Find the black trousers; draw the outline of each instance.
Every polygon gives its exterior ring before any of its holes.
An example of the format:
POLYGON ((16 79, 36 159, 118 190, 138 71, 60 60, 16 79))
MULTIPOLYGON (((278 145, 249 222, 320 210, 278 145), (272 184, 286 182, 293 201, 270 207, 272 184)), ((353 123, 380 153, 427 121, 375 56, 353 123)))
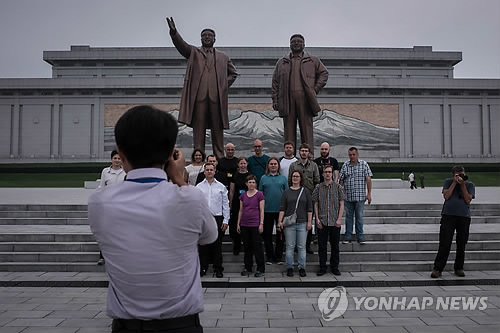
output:
POLYGON ((200 245, 199 250, 200 264, 201 270, 208 270, 209 263, 213 263, 214 270, 217 272, 222 272, 224 269, 222 265, 222 239, 224 235, 224 232, 222 232, 221 228, 223 220, 223 216, 214 216, 217 224, 218 230, 218 237, 216 241, 210 244, 206 245, 200 245))
POLYGON ((465 248, 468 241, 470 222, 470 217, 443 215, 440 224, 439 245, 438 252, 435 259, 434 266, 434 270, 442 272, 446 265, 450 251, 455 230, 456 230, 456 253, 454 267, 455 270, 459 270, 464 268, 465 252, 465 248))
POLYGON ((328 240, 330 242, 331 252, 330 261, 330 265, 331 269, 338 269, 339 263, 339 244, 340 238, 341 228, 333 226, 323 226, 321 229, 317 227, 318 243, 318 250, 320 266, 320 270, 326 270, 327 268, 326 262, 327 260, 328 240))
POLYGON ((240 226, 240 229, 244 247, 244 261, 245 269, 251 272, 253 267, 253 257, 255 254, 255 259, 257 266, 257 271, 265 272, 264 253, 262 243, 262 238, 258 230, 258 227, 250 227, 240 226))
POLYGON ((112 333, 135 333, 139 332, 174 333, 203 333, 203 328, 200 322, 198 314, 176 318, 160 320, 156 320, 116 319, 112 320, 112 333))
POLYGON ((264 212, 264 226, 263 237, 267 261, 274 262, 282 261, 283 252, 284 248, 284 234, 280 230, 276 229, 276 244, 274 248, 273 243, 273 229, 275 225, 277 225, 279 213, 269 212, 270 213, 264 212))
POLYGON ((230 214, 229 227, 229 234, 232 240, 233 244, 233 252, 238 254, 241 250, 241 236, 237 231, 237 223, 239 210, 233 209, 235 210, 231 210, 230 214))

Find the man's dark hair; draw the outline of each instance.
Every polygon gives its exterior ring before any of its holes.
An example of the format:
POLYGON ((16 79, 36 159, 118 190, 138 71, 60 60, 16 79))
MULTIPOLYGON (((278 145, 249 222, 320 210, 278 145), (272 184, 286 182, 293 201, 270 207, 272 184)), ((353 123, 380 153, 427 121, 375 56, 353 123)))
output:
POLYGON ((110 156, 112 160, 114 156, 118 154, 117 150, 113 149, 115 150, 112 150, 111 155, 110 156))
POLYGON ((133 168, 146 168, 151 167, 155 164, 164 164, 172 153, 175 145, 178 131, 178 124, 174 117, 167 113, 151 106, 147 105, 141 105, 130 109, 120 117, 115 127, 115 140, 118 147, 133 168))
POLYGON ((353 146, 354 147, 351 147, 347 150, 350 151, 354 151, 358 152, 358 149, 357 148, 353 146))
POLYGON ((464 167, 460 165, 458 165, 454 166, 451 170, 452 175, 453 174, 458 173, 464 173, 465 171, 464 167))
POLYGON ((293 148, 295 148, 295 146, 293 142, 291 141, 285 141, 283 145, 284 148, 286 145, 292 145, 293 148))
POLYGON ((207 162, 209 158, 212 157, 216 159, 217 161, 217 157, 213 154, 209 154, 211 155, 207 155, 206 160, 207 162))
POLYGON ((301 149, 308 149, 309 151, 310 152, 311 152, 311 148, 310 148, 309 144, 305 143, 302 143, 299 148, 299 152, 301 149))
POLYGON ((198 149, 194 149, 191 155, 191 161, 194 162, 195 158, 195 156, 196 152, 200 152, 200 153, 202 156, 202 161, 204 161, 206 157, 206 155, 204 151, 200 149, 196 148, 198 149))
POLYGON ((212 32, 215 38, 216 34, 215 31, 213 29, 209 28, 205 28, 201 31, 200 35, 204 34, 203 33, 203 32, 208 31, 212 32))
POLYGON ((305 43, 305 37, 304 39, 303 35, 299 34, 293 34, 290 38, 290 42, 293 38, 297 37, 301 38, 305 43))

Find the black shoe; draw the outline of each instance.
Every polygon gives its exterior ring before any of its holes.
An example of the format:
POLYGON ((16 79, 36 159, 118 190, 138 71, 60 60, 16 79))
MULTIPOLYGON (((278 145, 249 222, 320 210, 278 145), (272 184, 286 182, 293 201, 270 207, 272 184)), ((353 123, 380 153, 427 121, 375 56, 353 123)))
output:
POLYGON ((201 269, 200 272, 200 277, 202 277, 206 275, 207 271, 203 269, 201 269))
POLYGON ((341 273, 338 269, 334 268, 333 270, 332 268, 332 273, 337 276, 340 276, 341 274, 341 273))
POLYGON ((299 273, 300 277, 305 277, 307 275, 305 269, 299 269, 299 273))
POLYGON ((233 255, 238 256, 240 252, 239 250, 233 250, 233 255))
POLYGON ((366 243, 366 241, 364 240, 360 240, 357 242, 361 245, 365 245, 366 243))
POLYGON ((440 271, 434 270, 433 271, 431 274, 431 278, 437 278, 441 277, 442 273, 440 271))
POLYGON ((306 248, 306 253, 309 254, 314 254, 314 251, 310 248, 306 248))
POLYGON ((256 271, 256 274, 255 272, 254 277, 264 277, 265 275, 265 273, 264 272, 256 271))
POLYGON ((455 272, 455 276, 456 275, 459 277, 465 277, 465 274, 463 269, 458 269, 460 270, 455 270, 454 274, 455 272))
POLYGON ((317 276, 322 276, 326 274, 326 270, 321 269, 321 270, 316 273, 317 276))
POLYGON ((105 262, 103 258, 100 258, 97 263, 97 265, 104 265, 105 262))
POLYGON ((287 268, 287 276, 289 277, 293 277, 294 275, 294 273, 293 268, 289 268, 288 270, 287 268))
POLYGON ((218 271, 215 273, 216 277, 217 278, 223 278, 223 273, 220 271, 218 271))
POLYGON ((246 269, 245 269, 241 272, 241 276, 249 276, 251 273, 252 272, 246 269))
POLYGON ((348 239, 344 240, 343 239, 342 244, 347 244, 351 243, 351 240, 346 240, 348 239))

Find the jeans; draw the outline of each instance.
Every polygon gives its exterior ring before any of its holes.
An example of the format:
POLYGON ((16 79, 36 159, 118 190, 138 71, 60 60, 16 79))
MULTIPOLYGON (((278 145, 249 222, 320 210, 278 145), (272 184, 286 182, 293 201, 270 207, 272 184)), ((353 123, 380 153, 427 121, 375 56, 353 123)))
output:
POLYGON ((255 260, 257 265, 257 271, 264 273, 265 271, 264 253, 262 245, 262 238, 259 232, 258 227, 252 227, 240 226, 241 236, 243 241, 244 251, 244 266, 247 271, 251 272, 253 267, 253 256, 255 256, 255 260))
POLYGON ((346 214, 346 226, 345 230, 344 239, 348 241, 352 240, 352 235, 354 220, 355 216, 355 226, 356 238, 358 242, 363 241, 364 239, 363 227, 364 207, 365 201, 348 201, 344 201, 346 214))
POLYGON ((269 212, 264 212, 264 230, 262 235, 263 237, 267 259, 267 261, 272 262, 277 262, 282 260, 283 251, 284 243, 284 238, 280 230, 276 229, 276 244, 274 248, 273 243, 273 229, 278 220, 279 213, 269 212))
POLYGON ((470 224, 471 218, 467 217, 443 215, 441 221, 439 239, 439 247, 434 264, 434 270, 442 272, 445 268, 450 251, 455 230, 456 230, 456 254, 454 266, 454 270, 460 270, 464 268, 465 252, 465 248, 468 241, 470 224))
POLYGON ((339 263, 339 250, 340 232, 341 228, 334 226, 327 226, 323 225, 321 229, 317 227, 318 241, 318 250, 320 266, 320 270, 326 271, 327 267, 326 264, 327 260, 328 244, 328 240, 329 240, 331 248, 330 265, 331 269, 338 269, 339 263))
POLYGON ((286 258, 287 268, 293 268, 294 264, 294 252, 295 246, 297 246, 298 252, 298 269, 305 269, 306 263, 306 252, 305 243, 306 245, 307 232, 306 227, 307 223, 297 223, 284 229, 286 246, 286 258))

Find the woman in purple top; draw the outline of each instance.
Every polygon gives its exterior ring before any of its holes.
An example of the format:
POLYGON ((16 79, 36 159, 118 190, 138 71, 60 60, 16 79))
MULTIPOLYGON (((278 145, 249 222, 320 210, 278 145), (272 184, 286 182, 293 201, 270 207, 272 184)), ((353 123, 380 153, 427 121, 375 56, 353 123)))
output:
POLYGON ((257 180, 256 176, 251 174, 246 177, 246 184, 249 190, 239 195, 240 205, 240 209, 238 217, 237 230, 241 234, 244 247, 244 262, 245 268, 241 273, 242 276, 248 276, 252 271, 254 254, 257 266, 255 277, 263 277, 265 271, 264 256, 261 233, 263 232, 265 199, 263 193, 257 190, 257 180))

